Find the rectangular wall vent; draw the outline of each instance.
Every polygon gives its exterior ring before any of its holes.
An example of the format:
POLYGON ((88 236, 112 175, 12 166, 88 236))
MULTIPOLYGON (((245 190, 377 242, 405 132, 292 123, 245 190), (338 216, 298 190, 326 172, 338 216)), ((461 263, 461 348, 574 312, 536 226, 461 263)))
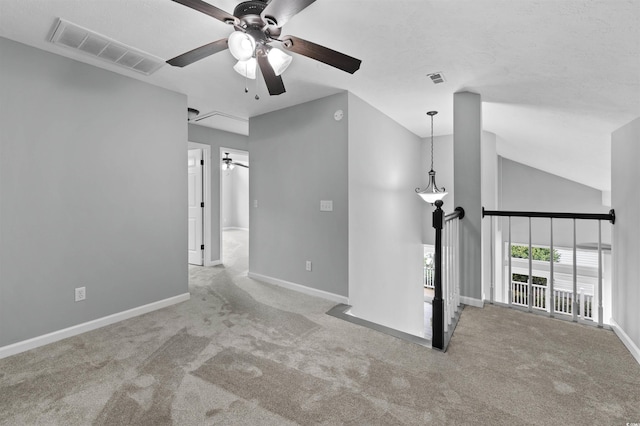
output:
POLYGON ((83 53, 143 74, 149 75, 156 71, 165 64, 164 60, 128 46, 107 37, 84 28, 59 18, 55 30, 50 39, 51 42, 69 48, 77 50, 83 53))
POLYGON ((440 72, 436 73, 427 74, 427 75, 432 81, 435 84, 440 84, 445 82, 446 81, 444 75, 440 72))

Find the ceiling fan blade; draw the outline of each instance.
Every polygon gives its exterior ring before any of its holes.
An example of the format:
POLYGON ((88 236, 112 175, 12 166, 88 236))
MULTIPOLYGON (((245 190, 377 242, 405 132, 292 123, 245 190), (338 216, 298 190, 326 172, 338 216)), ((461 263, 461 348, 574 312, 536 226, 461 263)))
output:
POLYGON ((223 10, 201 0, 172 0, 175 2, 183 5, 208 15, 226 23, 236 23, 237 19, 232 15, 228 13, 223 10))
POLYGON ((284 36, 281 40, 284 48, 291 51, 311 58, 352 74, 360 68, 361 60, 355 58, 328 48, 293 36, 284 36))
POLYGON ((270 63, 269 62, 265 52, 260 52, 256 55, 257 61, 264 79, 270 95, 279 95, 285 92, 285 88, 281 77, 276 75, 270 63))
POLYGON ((246 165, 241 163, 233 162, 231 163, 234 164, 234 165, 246 168, 248 168, 250 167, 246 165))
POLYGON ((263 17, 273 17, 277 23, 277 27, 282 27, 288 20, 311 4, 315 2, 315 0, 271 0, 267 6, 263 11, 261 15, 263 17))
POLYGON ((197 48, 171 59, 165 61, 172 66, 183 67, 228 48, 227 38, 224 38, 197 48))

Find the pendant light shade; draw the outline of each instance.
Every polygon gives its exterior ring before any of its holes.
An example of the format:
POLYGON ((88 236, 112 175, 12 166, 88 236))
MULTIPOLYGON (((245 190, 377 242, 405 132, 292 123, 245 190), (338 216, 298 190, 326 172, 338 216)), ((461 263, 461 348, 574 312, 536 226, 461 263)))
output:
POLYGON ((431 117, 431 168, 429 172, 428 171, 429 179, 428 185, 425 189, 416 188, 415 191, 419 195, 427 202, 434 204, 436 201, 441 200, 448 194, 445 190, 445 188, 438 188, 436 184, 435 177, 436 173, 433 168, 433 116, 437 114, 437 111, 430 111, 426 113, 431 117))

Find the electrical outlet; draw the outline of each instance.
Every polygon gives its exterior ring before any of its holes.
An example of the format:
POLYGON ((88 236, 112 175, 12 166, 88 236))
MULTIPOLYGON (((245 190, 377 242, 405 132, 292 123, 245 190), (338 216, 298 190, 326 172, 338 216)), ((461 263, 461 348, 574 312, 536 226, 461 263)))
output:
POLYGON ((333 201, 331 200, 321 200, 320 203, 320 211, 326 211, 328 212, 333 211, 333 201))
POLYGON ((75 300, 76 302, 81 301, 86 299, 86 287, 78 287, 80 288, 75 288, 75 300))
POLYGON ((312 271, 312 262, 310 261, 306 261, 306 271, 312 271))

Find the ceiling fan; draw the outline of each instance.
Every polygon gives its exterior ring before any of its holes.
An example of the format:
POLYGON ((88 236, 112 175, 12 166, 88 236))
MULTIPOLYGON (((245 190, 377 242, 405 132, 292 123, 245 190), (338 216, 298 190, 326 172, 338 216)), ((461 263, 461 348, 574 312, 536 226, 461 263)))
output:
POLYGON ((260 69, 270 95, 278 95, 284 93, 285 89, 281 75, 291 62, 291 56, 271 45, 272 42, 278 42, 283 49, 308 57, 352 74, 360 68, 361 60, 297 37, 289 35, 281 37, 282 27, 287 21, 314 2, 316 0, 257 0, 245 1, 237 5, 232 15, 202 0, 173 0, 173 1, 210 16, 234 27, 235 31, 227 38, 221 39, 197 48, 171 59, 166 62, 173 66, 183 67, 228 48, 238 62, 234 67, 236 71, 247 78, 256 78, 256 66, 260 69))
POLYGON ((229 153, 225 151, 225 156, 222 160, 222 169, 225 170, 231 170, 236 166, 240 166, 245 168, 249 168, 250 167, 246 165, 241 163, 235 162, 233 162, 232 158, 229 157, 229 153))

